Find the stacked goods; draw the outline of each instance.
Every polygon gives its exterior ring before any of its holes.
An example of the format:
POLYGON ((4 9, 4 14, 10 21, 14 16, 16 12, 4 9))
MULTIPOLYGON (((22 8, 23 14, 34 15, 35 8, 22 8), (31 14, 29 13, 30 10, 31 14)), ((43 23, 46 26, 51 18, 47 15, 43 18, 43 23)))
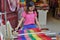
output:
POLYGON ((33 0, 31 1, 36 2, 38 0, 33 0))
POLYGON ((19 34, 25 34, 23 35, 18 36, 18 40, 52 40, 50 37, 42 33, 38 33, 40 32, 38 28, 37 30, 35 27, 35 29, 23 30, 19 31, 19 34), (29 34, 30 33, 32 34, 29 34))
POLYGON ((19 5, 20 3, 20 7, 22 7, 26 6, 26 1, 24 0, 20 0, 19 5))

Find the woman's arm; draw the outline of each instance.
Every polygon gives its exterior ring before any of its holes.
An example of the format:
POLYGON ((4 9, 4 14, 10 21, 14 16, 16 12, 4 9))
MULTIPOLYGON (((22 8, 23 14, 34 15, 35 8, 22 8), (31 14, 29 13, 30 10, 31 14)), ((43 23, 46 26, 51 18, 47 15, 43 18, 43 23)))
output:
POLYGON ((38 17, 35 17, 37 26, 40 28, 40 24, 37 18, 38 17))
POLYGON ((19 22, 18 26, 17 26, 16 30, 18 30, 18 29, 21 25, 24 19, 23 16, 19 22))

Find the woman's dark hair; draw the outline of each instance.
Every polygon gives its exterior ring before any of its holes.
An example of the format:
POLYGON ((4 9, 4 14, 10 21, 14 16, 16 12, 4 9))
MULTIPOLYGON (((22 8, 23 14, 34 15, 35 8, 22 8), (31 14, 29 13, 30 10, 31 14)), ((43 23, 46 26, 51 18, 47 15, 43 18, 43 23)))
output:
MULTIPOLYGON (((27 5, 27 14, 29 10, 29 6, 30 7, 34 6, 34 2, 30 1, 27 5)), ((33 11, 34 11, 34 10, 33 9, 33 11)))

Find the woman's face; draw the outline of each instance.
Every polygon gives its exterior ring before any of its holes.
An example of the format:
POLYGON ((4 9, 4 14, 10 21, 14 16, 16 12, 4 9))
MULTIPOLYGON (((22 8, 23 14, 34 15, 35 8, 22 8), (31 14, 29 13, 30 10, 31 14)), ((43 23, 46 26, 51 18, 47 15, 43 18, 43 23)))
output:
POLYGON ((33 11, 35 8, 35 6, 33 6, 28 8, 30 9, 28 10, 33 11))

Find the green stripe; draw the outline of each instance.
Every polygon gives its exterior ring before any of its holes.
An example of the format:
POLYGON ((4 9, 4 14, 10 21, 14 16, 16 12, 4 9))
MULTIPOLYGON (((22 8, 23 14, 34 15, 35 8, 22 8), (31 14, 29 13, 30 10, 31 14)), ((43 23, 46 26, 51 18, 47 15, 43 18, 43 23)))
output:
MULTIPOLYGON (((29 34, 29 36, 31 39, 32 40, 37 40, 31 35, 33 34, 29 34)), ((28 33, 31 33, 29 32, 31 31, 27 30, 28 33)))

